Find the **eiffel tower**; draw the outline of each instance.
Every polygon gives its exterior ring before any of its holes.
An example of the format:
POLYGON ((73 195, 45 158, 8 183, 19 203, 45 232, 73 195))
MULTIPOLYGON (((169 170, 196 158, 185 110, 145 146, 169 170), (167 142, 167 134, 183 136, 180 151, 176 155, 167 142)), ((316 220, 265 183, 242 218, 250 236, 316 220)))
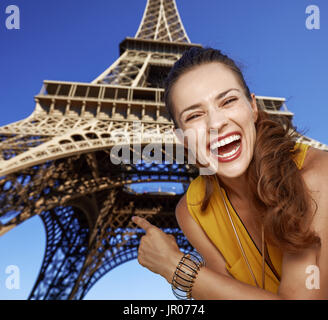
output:
MULTIPOLYGON (((190 42, 179 15, 175 0, 148 0, 140 25, 134 37, 127 37, 119 44, 120 56, 112 65, 90 83, 58 81, 45 81, 39 94, 35 96, 35 108, 31 115, 27 118, 0 128, 0 189, 0 235, 4 234, 35 215, 41 216, 46 232, 46 247, 42 265, 29 299, 82 299, 96 282, 109 271, 123 263, 136 258, 138 245, 143 232, 132 224, 131 215, 140 215, 170 234, 174 235, 181 250, 185 251, 193 249, 178 227, 174 214, 174 209, 181 195, 171 192, 139 192, 136 187, 142 183, 156 182, 161 184, 180 183, 185 192, 190 182, 198 175, 198 168, 176 158, 177 151, 181 148, 172 131, 173 125, 166 111, 163 99, 163 82, 173 64, 189 48, 202 46, 190 42), (148 144, 160 146, 162 161, 154 161, 152 157, 154 150, 145 150, 148 144), (138 159, 138 161, 121 161, 124 145, 130 159, 138 159)), ((284 98, 257 96, 259 106, 275 117, 285 116, 292 118, 293 114, 287 109, 284 98)), ((328 150, 327 146, 304 136, 299 136, 299 140, 321 149, 328 150)))

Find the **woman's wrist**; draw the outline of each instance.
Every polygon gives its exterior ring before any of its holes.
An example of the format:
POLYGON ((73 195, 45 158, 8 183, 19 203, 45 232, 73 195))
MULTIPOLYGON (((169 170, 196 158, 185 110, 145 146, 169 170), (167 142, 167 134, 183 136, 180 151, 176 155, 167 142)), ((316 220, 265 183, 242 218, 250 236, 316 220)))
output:
POLYGON ((184 254, 178 264, 173 276, 171 284, 172 286, 172 290, 175 296, 179 299, 192 299, 192 288, 194 284, 196 277, 197 279, 198 272, 201 268, 205 266, 205 262, 202 256, 195 251, 188 253, 184 254))
POLYGON ((184 253, 180 251, 176 252, 168 259, 167 268, 163 276, 164 276, 165 279, 171 284, 173 276, 179 263, 181 259, 184 255, 184 253))

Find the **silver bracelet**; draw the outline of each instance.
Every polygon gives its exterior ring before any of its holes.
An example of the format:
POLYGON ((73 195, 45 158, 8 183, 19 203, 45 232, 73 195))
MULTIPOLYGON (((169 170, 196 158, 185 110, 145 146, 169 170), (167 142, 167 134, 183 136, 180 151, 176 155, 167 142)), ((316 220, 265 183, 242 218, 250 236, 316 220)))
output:
POLYGON ((176 298, 186 300, 192 300, 192 288, 195 280, 201 267, 205 266, 205 262, 202 256, 197 252, 195 251, 191 253, 185 253, 178 264, 173 276, 171 284, 173 293, 176 298))

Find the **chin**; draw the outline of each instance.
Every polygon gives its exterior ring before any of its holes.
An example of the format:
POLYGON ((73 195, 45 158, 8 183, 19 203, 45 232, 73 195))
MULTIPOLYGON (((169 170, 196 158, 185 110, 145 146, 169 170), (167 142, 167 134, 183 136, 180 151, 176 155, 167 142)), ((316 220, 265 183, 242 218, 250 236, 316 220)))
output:
POLYGON ((246 173, 247 169, 247 168, 244 170, 226 170, 223 172, 220 170, 218 170, 217 174, 220 178, 221 177, 232 179, 238 178, 242 176, 246 173))
POLYGON ((218 167, 216 171, 217 175, 223 177, 232 179, 234 178, 238 178, 242 176, 247 172, 250 162, 251 161, 247 161, 243 160, 245 161, 238 161, 234 163, 232 162, 226 164, 218 163, 218 167))

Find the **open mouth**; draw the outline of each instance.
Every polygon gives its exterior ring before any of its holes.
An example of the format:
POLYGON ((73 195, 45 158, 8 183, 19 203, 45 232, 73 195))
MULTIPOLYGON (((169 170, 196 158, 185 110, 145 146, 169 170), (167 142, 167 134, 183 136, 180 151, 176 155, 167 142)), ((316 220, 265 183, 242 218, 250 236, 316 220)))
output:
POLYGON ((241 135, 237 133, 236 133, 229 135, 229 136, 214 142, 210 145, 210 150, 212 154, 216 156, 219 160, 220 161, 229 161, 233 160, 239 156, 241 151, 241 135))

